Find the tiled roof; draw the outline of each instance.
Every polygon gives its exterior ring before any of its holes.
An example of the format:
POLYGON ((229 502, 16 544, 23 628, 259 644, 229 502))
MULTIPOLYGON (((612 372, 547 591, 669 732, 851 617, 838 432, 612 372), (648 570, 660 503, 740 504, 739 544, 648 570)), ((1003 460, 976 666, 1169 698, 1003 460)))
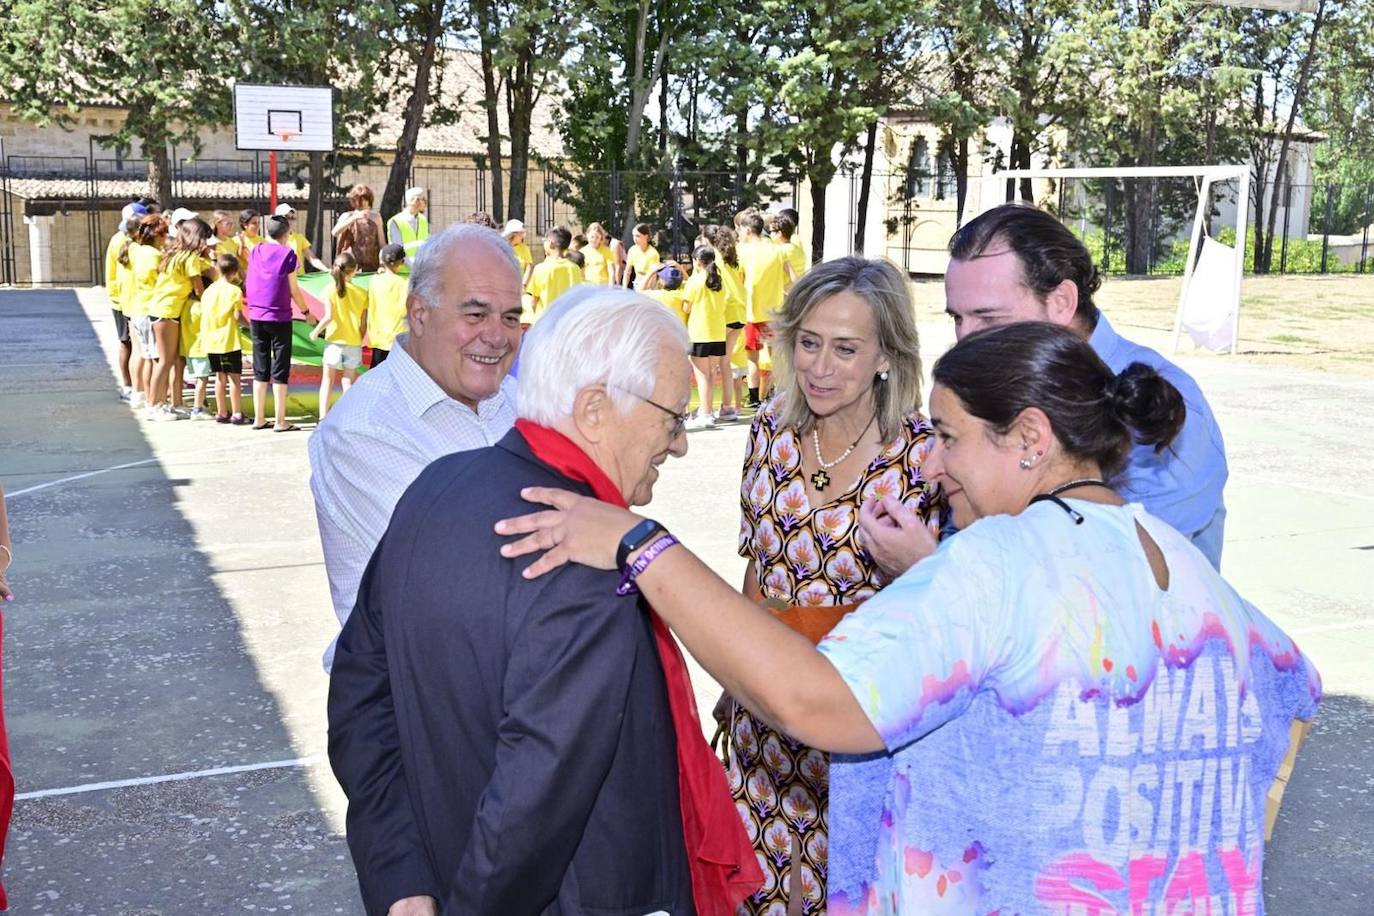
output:
MULTIPOLYGON (((482 103, 484 95, 479 53, 450 49, 441 52, 444 59, 443 78, 439 91, 440 100, 458 112, 457 123, 421 126, 415 150, 420 153, 479 156, 486 155, 486 113, 482 103)), ((546 91, 536 103, 531 122, 530 150, 537 156, 550 159, 562 158, 565 152, 556 126, 557 94, 546 91)), ((396 105, 383 114, 375 131, 367 140, 380 151, 394 148, 401 131, 404 95, 400 95, 396 105)), ((504 137, 508 136, 508 119, 503 95, 498 111, 500 129, 504 137)), ((509 154, 509 141, 503 138, 502 153, 509 154)))

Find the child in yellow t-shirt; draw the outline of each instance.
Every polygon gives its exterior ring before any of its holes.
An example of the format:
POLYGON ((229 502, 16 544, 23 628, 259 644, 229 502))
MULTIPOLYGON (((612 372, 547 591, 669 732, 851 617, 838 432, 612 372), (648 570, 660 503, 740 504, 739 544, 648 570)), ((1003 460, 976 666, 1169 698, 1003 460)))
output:
POLYGON ((243 415, 241 398, 242 352, 239 328, 243 313, 243 295, 240 285, 240 262, 233 254, 222 253, 215 259, 219 278, 208 287, 201 298, 199 344, 205 354, 211 371, 215 374, 216 422, 224 424, 245 425, 251 422, 243 415), (226 390, 233 414, 226 412, 226 390))
POLYGON ((571 240, 571 233, 566 227, 554 226, 545 238, 545 259, 535 267, 529 285, 533 317, 536 321, 539 315, 566 290, 583 282, 583 271, 565 256, 571 240))
POLYGON ((203 293, 202 273, 211 266, 207 256, 211 232, 208 224, 197 218, 183 220, 177 231, 177 237, 161 255, 148 306, 158 357, 151 384, 150 402, 151 420, 177 420, 189 416, 182 408, 182 376, 185 364, 181 344, 181 323, 189 300, 203 293))
POLYGON ((658 287, 643 291, 644 295, 659 302, 680 318, 685 326, 689 323, 684 294, 682 289, 684 278, 682 271, 676 264, 664 264, 657 272, 658 287))
MULTIPOLYGON (((201 298, 188 299, 181 315, 180 354, 185 366, 185 374, 194 379, 194 398, 189 420, 210 420, 211 415, 206 408, 207 387, 211 372, 208 358, 201 339, 201 329, 203 309, 203 293, 201 298)), ((180 382, 180 377, 173 381, 180 382)))
POLYGON ((633 232, 634 245, 627 252, 623 284, 626 288, 644 289, 661 262, 659 252, 650 244, 653 232, 652 227, 647 222, 635 225, 633 232))
POLYGON ((402 245, 391 243, 382 247, 379 254, 380 269, 370 280, 368 290, 367 316, 368 340, 370 351, 369 368, 375 368, 387 358, 397 335, 405 332, 407 325, 407 304, 409 285, 408 277, 399 272, 405 263, 405 250, 402 245))
POLYGON ((318 339, 323 333, 328 344, 324 352, 322 364, 322 378, 319 396, 319 417, 322 422, 327 415, 335 376, 341 374, 341 389, 345 394, 357 376, 362 363, 362 342, 366 329, 368 296, 366 292, 351 282, 358 271, 357 260, 350 252, 343 252, 336 259, 331 271, 334 282, 326 298, 324 312, 319 322, 310 334, 311 339, 318 339))
POLYGON ((698 428, 714 425, 716 421, 714 409, 714 380, 718 373, 724 380, 728 379, 726 364, 726 313, 728 302, 714 250, 708 245, 700 245, 693 253, 694 266, 692 275, 683 288, 688 316, 688 330, 691 341, 691 358, 700 399, 693 425, 698 428))

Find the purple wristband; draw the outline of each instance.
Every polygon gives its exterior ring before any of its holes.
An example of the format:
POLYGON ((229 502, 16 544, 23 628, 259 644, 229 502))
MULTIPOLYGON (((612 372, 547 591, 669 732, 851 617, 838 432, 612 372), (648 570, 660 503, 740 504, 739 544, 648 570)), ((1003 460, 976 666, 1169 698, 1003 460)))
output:
POLYGON ((642 551, 636 560, 624 569, 621 580, 615 591, 618 596, 627 596, 639 592, 635 582, 638 577, 655 559, 672 546, 680 543, 673 535, 665 532, 642 551))

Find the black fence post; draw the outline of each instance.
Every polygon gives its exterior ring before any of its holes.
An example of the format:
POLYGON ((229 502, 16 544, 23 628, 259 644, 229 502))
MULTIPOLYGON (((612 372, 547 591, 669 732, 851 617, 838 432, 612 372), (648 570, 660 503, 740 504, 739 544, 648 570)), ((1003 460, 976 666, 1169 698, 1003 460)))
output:
POLYGON ((1362 274, 1365 272, 1366 259, 1368 254, 1369 244, 1370 225, 1374 218, 1374 211, 1371 206, 1374 201, 1374 184, 1370 184, 1366 189, 1364 215, 1362 222, 1362 236, 1361 253, 1358 268, 1358 272, 1362 274))
POLYGON ((1280 275, 1286 274, 1286 260, 1289 234, 1290 218, 1292 210, 1292 195, 1293 191, 1291 179, 1286 184, 1286 193, 1284 197, 1285 205, 1282 235, 1280 242, 1280 262, 1279 271, 1280 275))
POLYGON ((1320 267, 1320 273, 1324 274, 1328 273, 1328 258, 1330 227, 1332 216, 1333 186, 1329 181, 1326 186, 1326 201, 1320 267))
POLYGON ((671 243, 675 258, 682 253, 682 225, 683 221, 681 191, 682 176, 679 161, 675 159, 670 177, 669 200, 670 204, 671 236, 671 243))
POLYGON ((1111 243, 1113 182, 1109 180, 1106 184, 1105 191, 1105 201, 1103 235, 1103 246, 1101 266, 1102 273, 1106 274, 1110 268, 1110 251, 1111 243))

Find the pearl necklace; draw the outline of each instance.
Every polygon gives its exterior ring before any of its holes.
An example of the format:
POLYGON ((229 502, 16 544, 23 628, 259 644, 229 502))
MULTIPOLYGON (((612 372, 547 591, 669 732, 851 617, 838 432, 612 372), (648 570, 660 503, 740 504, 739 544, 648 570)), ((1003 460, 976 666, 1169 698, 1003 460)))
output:
POLYGON ((815 455, 818 468, 809 478, 817 492, 823 491, 830 484, 830 478, 826 471, 838 465, 848 458, 876 419, 876 412, 856 439, 851 444, 840 456, 828 463, 823 459, 820 446, 818 424, 813 427, 812 436, 815 455))

